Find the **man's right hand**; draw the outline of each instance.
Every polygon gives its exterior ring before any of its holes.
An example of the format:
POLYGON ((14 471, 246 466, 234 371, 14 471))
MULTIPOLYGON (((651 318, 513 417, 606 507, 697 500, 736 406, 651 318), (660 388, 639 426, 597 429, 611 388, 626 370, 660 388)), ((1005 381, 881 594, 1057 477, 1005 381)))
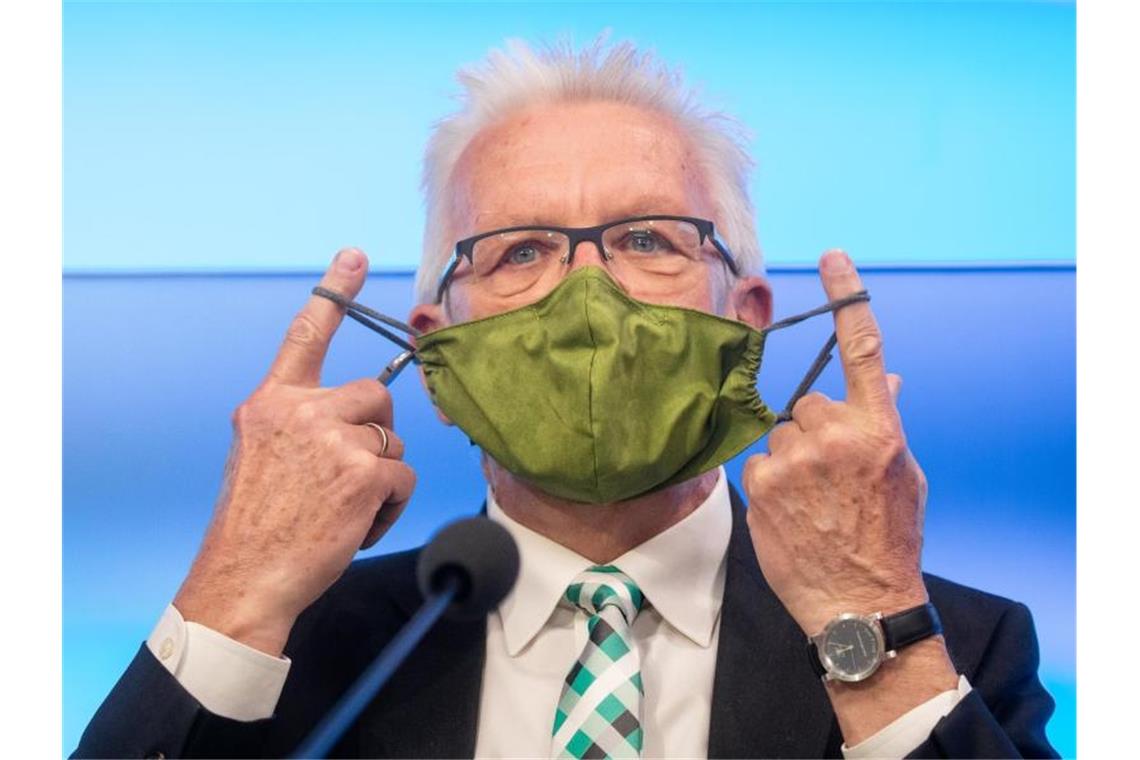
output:
MULTIPOLYGON (((184 617, 271 655, 280 655, 297 616, 312 603, 342 574, 359 548, 373 545, 397 519, 412 494, 416 474, 402 459, 403 445, 393 432, 392 400, 386 388, 374 379, 359 380, 337 388, 320 388, 320 371, 331 339, 343 317, 343 310, 331 301, 314 295, 294 319, 267 377, 233 415, 234 439, 226 466, 222 491, 200 550, 173 603, 184 617), (382 456, 382 435, 365 422, 384 426, 390 442, 382 456)), ((320 282, 322 286, 353 299, 361 288, 367 271, 367 258, 357 249, 341 250, 320 282)))

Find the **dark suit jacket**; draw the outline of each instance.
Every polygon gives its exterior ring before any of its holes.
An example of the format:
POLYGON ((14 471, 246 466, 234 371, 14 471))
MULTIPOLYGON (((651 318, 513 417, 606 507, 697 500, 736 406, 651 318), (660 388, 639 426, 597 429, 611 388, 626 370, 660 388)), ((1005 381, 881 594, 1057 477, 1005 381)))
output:
MULTIPOLYGON (((421 603, 415 579, 418 550, 354 562, 339 581, 298 620, 286 649, 294 662, 273 718, 245 724, 212 715, 187 693, 144 646, 94 716, 73 756, 78 757, 287 756, 421 603)), ((712 704, 709 757, 840 757, 841 735, 823 686, 808 664, 804 635, 769 588, 756 561, 739 496, 733 491, 733 519, 712 704)), ((1023 605, 927 575, 928 592, 943 621, 948 650, 959 672, 965 674, 974 688, 913 753, 913 757, 1057 757, 1044 735, 1054 704, 1037 677, 1038 648, 1030 611, 1023 605)), ((337 746, 333 756, 388 757, 471 757, 475 751, 487 623, 443 621, 433 630, 337 746)))

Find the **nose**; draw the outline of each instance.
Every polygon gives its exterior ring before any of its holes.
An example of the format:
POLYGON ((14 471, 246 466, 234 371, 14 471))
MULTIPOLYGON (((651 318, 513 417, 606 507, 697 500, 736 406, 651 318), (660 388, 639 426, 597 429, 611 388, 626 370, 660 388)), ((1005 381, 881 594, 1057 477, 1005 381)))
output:
POLYGON ((608 260, 595 241, 581 240, 569 254, 571 271, 586 266, 595 266, 607 269, 608 260))
POLYGON ((612 256, 607 256, 601 247, 600 243, 589 240, 580 240, 570 253, 570 266, 566 273, 573 272, 585 267, 596 267, 601 269, 621 288, 628 293, 631 292, 623 272, 613 266, 614 262, 612 256))

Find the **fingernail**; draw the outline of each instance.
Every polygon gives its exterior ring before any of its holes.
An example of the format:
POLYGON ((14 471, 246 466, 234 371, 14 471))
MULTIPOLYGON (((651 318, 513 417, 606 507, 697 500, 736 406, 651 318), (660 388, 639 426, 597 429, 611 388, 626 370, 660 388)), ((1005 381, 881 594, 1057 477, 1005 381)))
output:
POLYGON ((829 273, 839 274, 848 272, 852 270, 853 266, 850 258, 845 251, 838 249, 833 249, 825 254, 823 261, 823 270, 829 273))
POLYGON ((335 264, 338 270, 347 273, 352 273, 359 270, 362 263, 361 255, 354 249, 344 249, 338 253, 334 259, 335 264))

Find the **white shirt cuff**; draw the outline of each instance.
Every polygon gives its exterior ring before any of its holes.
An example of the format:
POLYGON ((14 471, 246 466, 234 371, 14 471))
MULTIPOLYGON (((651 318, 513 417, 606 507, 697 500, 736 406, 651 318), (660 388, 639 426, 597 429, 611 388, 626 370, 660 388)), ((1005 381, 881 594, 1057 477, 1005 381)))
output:
POLYGON ((867 760, 871 758, 903 758, 926 740, 939 720, 953 710, 962 698, 969 694, 972 688, 964 675, 960 676, 957 689, 945 691, 909 711, 876 733, 853 747, 842 745, 841 749, 846 760, 867 760))
POLYGON ((185 621, 179 611, 169 604, 146 643, 149 650, 189 693, 210 712, 225 718, 241 721, 253 721, 272 717, 291 665, 290 659, 274 657, 247 646, 198 623, 185 621))

